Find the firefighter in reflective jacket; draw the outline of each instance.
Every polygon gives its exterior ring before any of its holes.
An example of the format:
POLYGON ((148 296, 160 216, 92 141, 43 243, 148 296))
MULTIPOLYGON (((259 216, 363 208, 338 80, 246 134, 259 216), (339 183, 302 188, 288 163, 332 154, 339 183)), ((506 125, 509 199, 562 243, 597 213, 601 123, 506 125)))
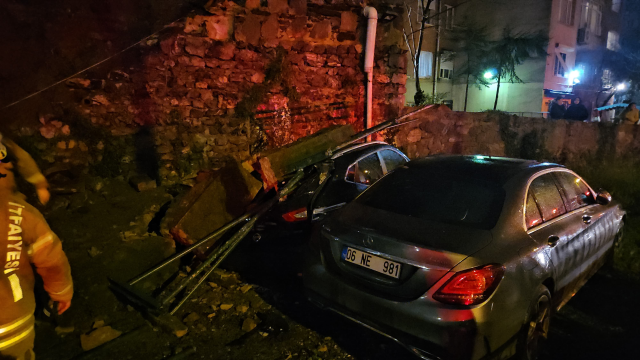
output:
POLYGON ((47 180, 41 172, 33 158, 24 150, 11 140, 7 138, 4 138, 0 132, 0 157, 7 157, 7 151, 13 158, 14 164, 18 172, 25 180, 33 185, 36 189, 38 198, 43 205, 49 201, 50 197, 47 180), (2 153, 6 154, 3 156, 2 153))
POLYGON ((43 217, 36 209, 25 202, 16 190, 12 163, 6 158, 6 152, 0 147, 0 260, 2 264, 0 276, 0 359, 34 360, 33 348, 34 342, 34 313, 35 309, 33 264, 43 280, 45 289, 52 300, 58 302, 58 313, 62 313, 70 307, 73 291, 70 267, 60 241, 50 229, 43 217))

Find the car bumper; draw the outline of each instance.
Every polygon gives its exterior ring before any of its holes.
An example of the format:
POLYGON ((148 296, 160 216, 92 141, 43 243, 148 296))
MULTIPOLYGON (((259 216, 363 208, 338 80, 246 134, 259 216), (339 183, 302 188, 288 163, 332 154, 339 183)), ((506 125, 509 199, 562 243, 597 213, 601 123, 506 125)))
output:
POLYGON ((432 299, 429 292, 424 296, 413 301, 399 302, 377 297, 350 286, 326 270, 323 265, 319 263, 305 267, 304 281, 310 301, 321 307, 334 311, 372 330, 390 338, 424 359, 478 359, 487 357, 492 351, 480 329, 486 328, 491 305, 486 303, 470 309, 458 308, 440 303, 432 299))

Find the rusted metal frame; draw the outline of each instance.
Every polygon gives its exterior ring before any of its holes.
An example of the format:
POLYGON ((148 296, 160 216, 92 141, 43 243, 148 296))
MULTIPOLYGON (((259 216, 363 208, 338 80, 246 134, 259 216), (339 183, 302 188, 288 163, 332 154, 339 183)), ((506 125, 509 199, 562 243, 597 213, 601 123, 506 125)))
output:
POLYGON ((191 290, 183 297, 178 305, 172 310, 170 314, 174 314, 177 309, 183 304, 214 270, 231 252, 246 235, 251 229, 259 217, 265 213, 280 200, 297 188, 304 176, 304 171, 299 170, 296 174, 285 186, 278 194, 277 196, 261 205, 251 218, 236 234, 217 249, 184 280, 171 293, 161 300, 161 306, 163 307, 170 303, 175 297, 198 277, 206 267, 215 262, 207 272, 191 290))

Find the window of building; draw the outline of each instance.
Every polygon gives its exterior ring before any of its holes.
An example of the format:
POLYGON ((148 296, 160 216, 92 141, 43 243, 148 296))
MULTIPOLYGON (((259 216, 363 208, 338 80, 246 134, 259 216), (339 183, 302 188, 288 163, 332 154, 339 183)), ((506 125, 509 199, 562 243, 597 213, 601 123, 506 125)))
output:
POLYGON ((617 32, 613 31, 609 31, 608 33, 607 42, 607 49, 614 51, 618 51, 620 49, 619 40, 619 35, 617 32))
POLYGON ((424 78, 432 76, 433 56, 432 52, 425 51, 421 51, 419 61, 418 74, 419 78, 424 78))
POLYGON ((580 23, 580 28, 586 30, 585 40, 589 40, 589 34, 593 34, 598 36, 601 35, 601 31, 602 11, 601 5, 595 3, 591 1, 585 1, 583 4, 583 8, 582 15, 580 23))
POLYGON ((612 0, 612 11, 616 12, 620 12, 622 3, 622 0, 612 0))
POLYGON ((452 6, 448 5, 444 5, 445 9, 441 15, 442 25, 445 29, 449 30, 453 29, 454 25, 454 18, 455 12, 454 14, 455 8, 452 6))
POLYGON ((554 71, 554 75, 560 77, 565 77, 565 73, 566 53, 556 53, 554 71))
POLYGON ((452 79, 453 77, 453 71, 449 69, 440 69, 440 73, 439 77, 443 79, 452 79))
POLYGON ((610 69, 604 69, 602 75, 602 80, 603 86, 611 86, 612 84, 612 73, 610 69))
POLYGON ((574 1, 572 0, 562 0, 560 3, 560 22, 565 24, 568 25, 572 25, 573 23, 573 17, 574 1))

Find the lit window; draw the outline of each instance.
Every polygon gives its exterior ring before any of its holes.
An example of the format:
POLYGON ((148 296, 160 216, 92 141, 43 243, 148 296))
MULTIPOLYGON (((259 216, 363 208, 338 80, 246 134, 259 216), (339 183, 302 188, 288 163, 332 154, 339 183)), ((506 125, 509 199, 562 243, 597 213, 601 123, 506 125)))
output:
POLYGON ((566 54, 564 53, 556 53, 554 71, 554 75, 560 77, 564 77, 565 75, 566 54))
POLYGON ((418 73, 419 78, 424 78, 433 76, 432 75, 433 57, 433 53, 426 51, 421 51, 420 54, 418 73))
POLYGON ((617 32, 613 31, 609 31, 608 33, 607 42, 607 49, 614 51, 618 51, 620 47, 619 42, 619 35, 617 32))
POLYGON ((559 17, 560 22, 565 24, 568 25, 572 25, 573 23, 573 11, 574 7, 573 4, 573 0, 562 0, 560 3, 560 19, 559 17))

